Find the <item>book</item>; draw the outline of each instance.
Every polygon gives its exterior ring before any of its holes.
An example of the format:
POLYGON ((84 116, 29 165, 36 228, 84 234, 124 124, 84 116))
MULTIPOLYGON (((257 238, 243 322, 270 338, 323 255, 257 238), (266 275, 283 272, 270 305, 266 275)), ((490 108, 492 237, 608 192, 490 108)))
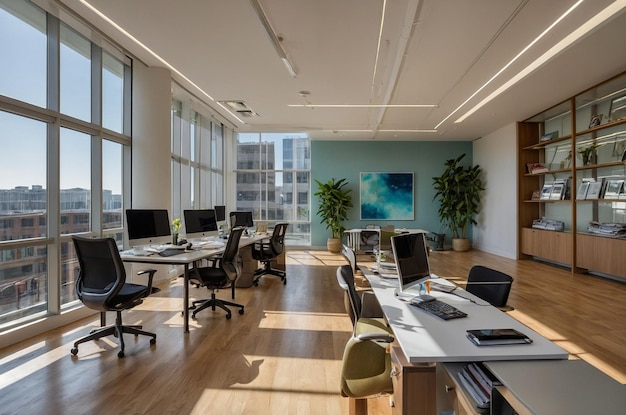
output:
POLYGON ((467 338, 478 346, 495 345, 520 344, 528 344, 532 343, 532 340, 524 334, 514 329, 478 329, 474 330, 467 330, 467 338))
POLYGON ((546 200, 550 199, 550 197, 552 190, 552 184, 544 184, 542 188, 541 193, 540 199, 542 200, 546 200))
POLYGON ((552 200, 561 200, 565 197, 566 183, 563 181, 554 181, 552 185, 551 191, 549 199, 552 200))
POLYGON ((547 167, 542 163, 536 162, 538 163, 528 163, 527 166, 528 172, 531 174, 537 174, 544 173, 549 171, 547 167))
POLYGON ((586 196, 586 199, 596 199, 600 198, 602 187, 603 184, 601 180, 596 182, 591 182, 589 185, 586 196))
POLYGON ((581 200, 582 200, 586 199, 587 193, 590 183, 588 182, 582 182, 579 187, 577 192, 576 199, 581 200))

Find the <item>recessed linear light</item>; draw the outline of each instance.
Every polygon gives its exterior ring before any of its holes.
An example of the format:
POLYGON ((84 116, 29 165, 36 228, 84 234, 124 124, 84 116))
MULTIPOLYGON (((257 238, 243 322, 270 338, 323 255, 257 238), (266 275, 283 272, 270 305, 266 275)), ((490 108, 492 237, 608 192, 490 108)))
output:
POLYGON ((133 42, 142 48, 160 62, 171 71, 190 84, 211 101, 215 102, 233 117, 242 124, 246 124, 241 119, 234 114, 227 108, 223 105, 215 101, 214 98, 178 70, 161 57, 155 52, 136 38, 91 4, 86 0, 79 0, 81 3, 133 42))
MULTIPOLYGON (((453 111, 434 127, 438 128, 446 121, 455 114, 472 99, 485 88, 490 84, 509 67, 550 31, 562 20, 581 4, 585 0, 578 0, 575 4, 570 7, 565 13, 558 18, 539 35, 524 48, 485 83, 464 101, 453 111)), ((463 120, 459 119, 455 123, 461 122, 463 120)))
POLYGON ((460 123, 479 109, 511 87, 565 49, 626 7, 626 0, 618 0, 613 3, 601 11, 559 42, 554 46, 499 88, 480 102, 461 117, 454 122, 460 123))
POLYGON ((401 104, 397 105, 389 104, 288 104, 288 107, 294 107, 317 108, 438 108, 438 105, 434 104, 401 104))
POLYGON ((404 132, 411 133, 437 133, 437 130, 425 129, 406 129, 402 130, 388 129, 382 129, 374 130, 370 129, 358 130, 340 130, 337 129, 333 130, 321 130, 324 132, 342 133, 347 132, 351 133, 358 132, 368 133, 389 132, 396 132, 400 133, 404 132))

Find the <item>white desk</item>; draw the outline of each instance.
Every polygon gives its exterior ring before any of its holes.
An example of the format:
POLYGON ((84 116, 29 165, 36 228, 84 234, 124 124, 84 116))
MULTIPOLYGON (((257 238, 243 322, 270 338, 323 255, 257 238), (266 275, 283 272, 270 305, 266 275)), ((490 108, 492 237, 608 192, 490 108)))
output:
POLYGON ((495 307, 459 287, 457 291, 465 297, 473 299, 477 304, 453 294, 435 291, 431 291, 431 295, 467 313, 468 317, 444 321, 413 306, 406 302, 399 300, 394 294, 397 284, 397 280, 381 278, 365 267, 361 267, 373 290, 408 361, 413 363, 482 361, 492 360, 567 359, 569 354, 563 349, 495 307), (466 329, 489 329, 491 328, 514 328, 526 334, 533 340, 533 344, 511 345, 504 347, 479 347, 470 342, 466 337, 466 329))
MULTIPOLYGON (((397 280, 380 277, 364 266, 359 266, 368 280, 380 304, 398 343, 408 362, 424 368, 414 376, 421 378, 415 381, 424 385, 432 383, 436 379, 435 369, 436 363, 482 361, 564 359, 568 359, 568 352, 498 309, 460 288, 456 288, 463 297, 470 298, 478 304, 455 295, 432 290, 431 295, 467 313, 468 317, 449 320, 443 320, 396 298, 394 292, 398 284, 397 280), (466 329, 487 329, 489 328, 514 328, 524 333, 533 340, 533 344, 479 347, 466 338, 466 329)), ((406 391, 399 391, 398 396, 404 397, 411 396, 412 402, 422 402, 421 412, 430 415, 435 413, 436 409, 434 390, 424 387, 406 391)), ((405 402, 398 402, 404 413, 412 413, 405 402)))
MULTIPOLYGON (((127 251, 120 252, 123 261, 127 262, 168 265, 182 265, 184 268, 184 290, 183 301, 184 333, 189 332, 189 269, 199 261, 223 253, 226 246, 215 249, 205 249, 186 251, 184 253, 165 257, 156 254, 144 255, 134 255, 127 251)), ((255 242, 263 239, 267 236, 255 236, 245 237, 241 236, 239 248, 251 245, 255 242)))

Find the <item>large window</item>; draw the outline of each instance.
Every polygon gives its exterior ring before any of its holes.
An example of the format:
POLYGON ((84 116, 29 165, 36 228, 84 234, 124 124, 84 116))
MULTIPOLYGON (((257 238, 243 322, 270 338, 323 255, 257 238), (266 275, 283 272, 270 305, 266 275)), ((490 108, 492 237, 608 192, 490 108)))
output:
POLYGON ((201 113, 191 108, 188 103, 174 99, 172 103, 172 117, 171 121, 172 129, 172 214, 174 218, 181 217, 183 209, 204 209, 224 204, 223 186, 224 180, 223 147, 224 149, 223 125, 211 120, 210 116, 201 113))
POLYGON ((72 234, 113 235, 120 241, 123 230, 121 217, 125 191, 123 177, 125 154, 129 154, 130 96, 130 60, 117 50, 105 51, 73 28, 25 0, 0 0, 0 38, 11 41, 0 42, 0 145, 2 149, 0 160, 4 174, 0 175, 0 332, 18 326, 35 317, 58 315, 63 309, 79 306, 74 290, 78 267, 71 240, 72 234))
POLYGON ((283 221, 289 222, 288 235, 288 243, 292 245, 310 245, 310 143, 307 134, 291 133, 240 133, 237 137, 237 167, 236 210, 253 211, 253 218, 258 221, 266 221, 271 224, 283 221))

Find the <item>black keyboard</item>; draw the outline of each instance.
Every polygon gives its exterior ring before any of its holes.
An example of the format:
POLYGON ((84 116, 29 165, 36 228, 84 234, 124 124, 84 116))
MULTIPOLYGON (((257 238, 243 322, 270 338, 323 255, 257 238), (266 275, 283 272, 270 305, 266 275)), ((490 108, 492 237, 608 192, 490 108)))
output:
POLYGON ((420 301, 411 302, 411 304, 433 315, 442 319, 447 320, 458 318, 467 317, 467 314, 453 306, 442 301, 435 299, 436 300, 420 301))
POLYGON ((171 248, 167 248, 158 252, 159 255, 165 257, 167 257, 184 253, 186 251, 183 249, 171 248))

